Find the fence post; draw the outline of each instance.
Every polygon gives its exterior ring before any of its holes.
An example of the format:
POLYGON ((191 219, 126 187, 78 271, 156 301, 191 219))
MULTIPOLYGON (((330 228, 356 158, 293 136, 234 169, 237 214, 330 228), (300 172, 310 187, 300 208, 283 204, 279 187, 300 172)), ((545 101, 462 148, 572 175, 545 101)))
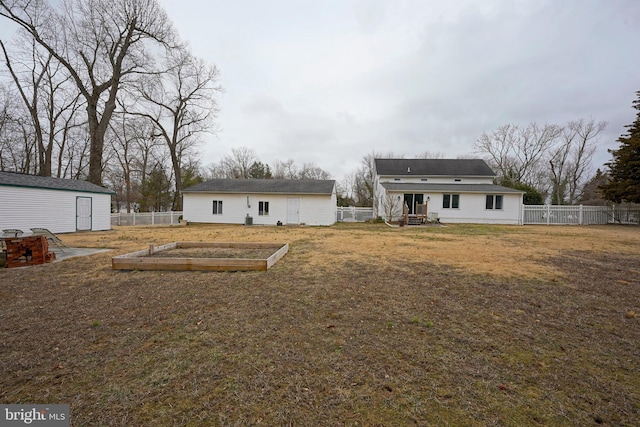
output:
POLYGON ((135 226, 136 224, 136 213, 134 210, 133 215, 133 219, 132 223, 134 223, 131 225, 135 226))
POLYGON ((151 225, 154 225, 155 223, 155 213, 153 210, 151 213, 151 225))
POLYGON ((547 209, 547 225, 551 224, 550 223, 550 210, 551 206, 548 204, 546 205, 547 209))
POLYGON ((583 206, 581 203, 579 206, 579 225, 583 225, 583 206))

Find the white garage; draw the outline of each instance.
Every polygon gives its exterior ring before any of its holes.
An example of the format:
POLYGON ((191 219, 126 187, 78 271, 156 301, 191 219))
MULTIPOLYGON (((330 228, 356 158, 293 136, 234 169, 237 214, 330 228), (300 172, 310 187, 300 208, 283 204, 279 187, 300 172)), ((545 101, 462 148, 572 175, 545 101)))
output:
POLYGON ((62 233, 80 231, 110 230, 111 226, 111 195, 114 193, 107 189, 85 181, 53 178, 10 172, 0 171, 0 229, 20 229, 27 233, 32 228, 46 228, 55 233, 62 233))
POLYGON ((200 223, 275 225, 279 223, 293 225, 333 225, 336 221, 337 209, 336 185, 334 180, 288 180, 266 179, 215 179, 204 182, 183 190, 183 218, 189 222, 200 223))

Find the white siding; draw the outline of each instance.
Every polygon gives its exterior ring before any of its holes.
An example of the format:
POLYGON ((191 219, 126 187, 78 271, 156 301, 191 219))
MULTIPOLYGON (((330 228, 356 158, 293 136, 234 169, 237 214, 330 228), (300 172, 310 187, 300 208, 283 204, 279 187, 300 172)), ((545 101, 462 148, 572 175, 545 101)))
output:
MULTIPOLYGON (((486 194, 472 193, 453 193, 460 194, 459 209, 447 208, 443 208, 443 194, 439 194, 431 195, 431 199, 428 207, 428 212, 437 212, 441 222, 446 223, 473 223, 496 224, 507 224, 518 225, 522 224, 522 194, 503 194, 503 209, 486 209, 486 194)), ((487 193, 490 194, 502 194, 500 193, 487 193)))
POLYGON ((206 223, 244 224, 247 215, 252 216, 254 225, 276 225, 278 221, 287 224, 287 198, 296 198, 300 199, 299 223, 309 225, 331 225, 336 222, 337 208, 335 189, 331 195, 263 194, 255 194, 243 195, 223 193, 184 193, 183 198, 183 218, 189 222, 206 223), (216 215, 212 213, 214 200, 223 201, 223 215, 216 215), (269 215, 259 215, 259 201, 269 202, 269 215))
POLYGON ((92 231, 111 229, 110 221, 111 199, 110 194, 104 194, 56 190, 22 187, 0 186, 0 229, 14 228, 22 229, 25 233, 36 227, 46 228, 55 233, 76 232, 76 197, 87 197, 92 199, 92 231))
MULTIPOLYGON (((465 223, 510 224, 518 225, 522 223, 522 194, 518 193, 468 193, 451 191, 446 194, 460 194, 459 208, 455 209, 451 208, 443 208, 443 193, 439 192, 424 193, 425 200, 430 197, 426 211, 437 213, 441 222, 446 223, 465 223), (486 209, 486 194, 503 195, 503 209, 486 209)), ((385 197, 386 191, 382 186, 378 186, 380 197, 378 203, 378 215, 384 216, 384 211, 381 201, 385 197)), ((398 195, 403 197, 403 192, 391 192, 388 194, 398 195)))

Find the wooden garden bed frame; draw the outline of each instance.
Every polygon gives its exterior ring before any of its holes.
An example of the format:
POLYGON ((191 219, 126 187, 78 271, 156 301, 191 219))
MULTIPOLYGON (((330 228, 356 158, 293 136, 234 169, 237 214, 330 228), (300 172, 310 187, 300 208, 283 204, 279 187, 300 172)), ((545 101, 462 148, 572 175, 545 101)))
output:
POLYGON ((249 242, 174 242, 156 247, 152 244, 146 249, 117 256, 112 258, 112 268, 116 270, 191 270, 214 271, 264 271, 270 268, 288 252, 288 244, 261 243, 249 242), (160 252, 185 248, 223 248, 246 249, 274 249, 274 253, 266 259, 236 258, 181 258, 154 256, 149 256, 160 252))

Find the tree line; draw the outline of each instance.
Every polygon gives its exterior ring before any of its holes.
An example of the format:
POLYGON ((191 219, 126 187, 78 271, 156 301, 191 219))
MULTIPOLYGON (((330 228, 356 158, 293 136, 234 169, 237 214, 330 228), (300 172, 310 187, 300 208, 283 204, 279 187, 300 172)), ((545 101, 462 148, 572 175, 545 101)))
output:
POLYGON ((174 190, 168 202, 165 194, 154 194, 141 202, 149 208, 181 208, 180 193, 185 179, 196 163, 196 148, 206 133, 216 133, 215 119, 218 111, 216 97, 220 90, 218 68, 193 55, 187 43, 181 40, 166 13, 156 0, 67 0, 60 2, 41 0, 0 0, 0 17, 4 24, 13 23, 17 29, 15 38, 10 41, 0 40, 4 79, 0 87, 0 169, 62 178, 85 179, 98 185, 106 184, 115 189, 122 186, 127 194, 133 194, 135 183, 150 189, 162 181, 172 182, 174 190))
MULTIPOLYGON (((204 167, 200 164, 198 148, 206 136, 217 132, 218 95, 222 90, 217 67, 194 55, 179 35, 157 0, 0 0, 0 22, 13 25, 17 30, 14 40, 0 40, 1 75, 0 86, 0 169, 63 178, 82 179, 114 189, 120 206, 128 210, 181 210, 181 189, 208 178, 329 179, 331 175, 312 163, 298 165, 292 160, 276 161, 271 165, 261 162, 253 150, 243 147, 235 148, 217 163, 204 167)), ((498 175, 497 184, 523 189, 528 203, 572 204, 603 197, 614 202, 639 200, 628 189, 637 190, 638 120, 629 126, 629 133, 620 137, 620 150, 611 150, 613 159, 604 170, 592 171, 593 155, 606 124, 592 119, 580 119, 563 124, 507 124, 480 136, 475 145, 475 156, 484 158, 498 175)), ((339 201, 340 205, 373 206, 374 158, 402 156, 372 152, 363 157, 360 166, 339 183, 339 201)), ((439 153, 424 152, 419 158, 444 157, 439 153)), ((633 108, 640 108, 637 99, 633 108)))

